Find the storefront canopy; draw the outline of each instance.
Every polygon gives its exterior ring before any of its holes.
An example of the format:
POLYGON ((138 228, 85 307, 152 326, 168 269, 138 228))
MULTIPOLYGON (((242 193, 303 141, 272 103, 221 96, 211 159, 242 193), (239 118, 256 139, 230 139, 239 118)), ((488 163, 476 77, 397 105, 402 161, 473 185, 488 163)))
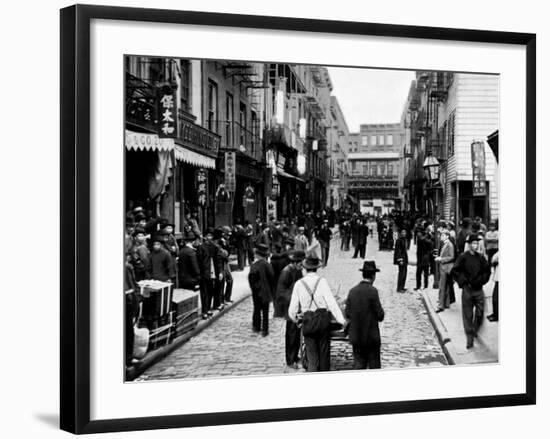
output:
POLYGON ((293 179, 302 183, 304 183, 306 182, 302 179, 298 177, 288 173, 284 171, 281 167, 277 167, 277 175, 291 179, 293 179))
POLYGON ((194 165, 195 166, 205 168, 215 169, 215 159, 206 156, 190 150, 178 145, 175 145, 175 156, 176 160, 194 165))
POLYGON ((143 151, 170 151, 174 150, 174 139, 166 138, 159 138, 157 134, 141 133, 125 130, 125 145, 128 150, 143 151))

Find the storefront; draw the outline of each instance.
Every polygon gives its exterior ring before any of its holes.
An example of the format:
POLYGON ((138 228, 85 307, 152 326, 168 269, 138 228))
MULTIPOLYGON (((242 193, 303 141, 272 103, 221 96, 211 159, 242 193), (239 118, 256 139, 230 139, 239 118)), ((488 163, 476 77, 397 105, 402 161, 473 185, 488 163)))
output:
POLYGON ((302 202, 305 189, 305 181, 298 177, 287 172, 281 168, 277 168, 277 175, 280 186, 280 191, 277 203, 278 219, 291 218, 303 214, 304 207, 302 202))

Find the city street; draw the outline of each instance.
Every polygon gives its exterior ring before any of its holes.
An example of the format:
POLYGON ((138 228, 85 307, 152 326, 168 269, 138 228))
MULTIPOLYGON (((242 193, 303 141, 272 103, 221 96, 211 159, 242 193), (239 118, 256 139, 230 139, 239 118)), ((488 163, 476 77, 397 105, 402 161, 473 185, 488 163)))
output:
MULTIPOLYGON (((270 334, 265 338, 251 330, 252 300, 248 297, 207 328, 138 377, 137 381, 225 376, 302 373, 301 369, 297 371, 286 367, 284 357, 284 319, 270 319, 270 334)), ((380 325, 382 341, 381 358, 383 368, 403 368, 447 365, 446 359, 418 292, 413 291, 414 267, 409 267, 407 286, 410 290, 406 293, 396 293, 396 268, 393 264, 393 251, 378 251, 376 233, 374 239, 369 236, 366 259, 374 259, 381 269, 375 282, 385 311, 385 319, 380 325)), ((340 252, 340 239, 333 239, 328 267, 318 272, 326 277, 337 296, 338 302, 342 304, 348 292, 361 278, 359 269, 362 265, 362 259, 352 259, 352 251, 340 252)), ((351 347, 347 341, 332 341, 331 366, 332 370, 352 370, 351 347)), ((248 288, 241 283, 237 288, 248 288)))

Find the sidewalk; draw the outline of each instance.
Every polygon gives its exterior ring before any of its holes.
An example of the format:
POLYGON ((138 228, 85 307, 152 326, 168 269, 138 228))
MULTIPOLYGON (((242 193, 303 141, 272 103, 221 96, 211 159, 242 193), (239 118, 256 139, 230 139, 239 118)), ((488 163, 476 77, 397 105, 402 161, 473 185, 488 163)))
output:
MULTIPOLYGON (((455 283, 455 290, 456 302, 442 312, 436 314, 439 290, 431 287, 420 292, 422 300, 442 346, 449 364, 473 364, 498 362, 499 331, 498 322, 489 322, 485 317, 492 313, 492 293, 494 284, 492 280, 484 286, 485 298, 485 309, 484 320, 477 337, 474 341, 474 347, 466 350, 466 339, 462 319, 462 305, 461 301, 462 291, 455 283)), ((409 252, 409 263, 410 263, 408 284, 411 290, 415 285, 416 263, 416 246, 412 242, 409 252)), ((429 277, 429 285, 433 285, 433 276, 429 277)))
POLYGON ((190 339, 198 334, 226 313, 251 295, 247 277, 249 271, 249 267, 245 267, 244 271, 232 271, 233 278, 232 303, 226 307, 221 311, 214 310, 214 315, 210 318, 206 320, 200 320, 195 328, 187 333, 173 339, 172 343, 147 353, 145 357, 131 367, 126 368, 126 380, 131 381, 135 379, 151 366, 167 356, 190 339))

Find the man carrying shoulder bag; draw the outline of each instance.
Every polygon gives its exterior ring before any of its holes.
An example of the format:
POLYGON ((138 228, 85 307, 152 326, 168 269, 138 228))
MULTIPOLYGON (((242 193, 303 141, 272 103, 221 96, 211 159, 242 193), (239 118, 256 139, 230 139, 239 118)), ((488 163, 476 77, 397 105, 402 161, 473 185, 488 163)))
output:
POLYGON ((301 320, 307 359, 307 372, 330 371, 330 330, 331 314, 338 323, 345 325, 345 319, 331 291, 327 281, 316 273, 323 264, 315 254, 309 254, 303 262, 303 266, 306 271, 305 277, 297 282, 294 286, 288 312, 290 319, 297 323, 301 320))

